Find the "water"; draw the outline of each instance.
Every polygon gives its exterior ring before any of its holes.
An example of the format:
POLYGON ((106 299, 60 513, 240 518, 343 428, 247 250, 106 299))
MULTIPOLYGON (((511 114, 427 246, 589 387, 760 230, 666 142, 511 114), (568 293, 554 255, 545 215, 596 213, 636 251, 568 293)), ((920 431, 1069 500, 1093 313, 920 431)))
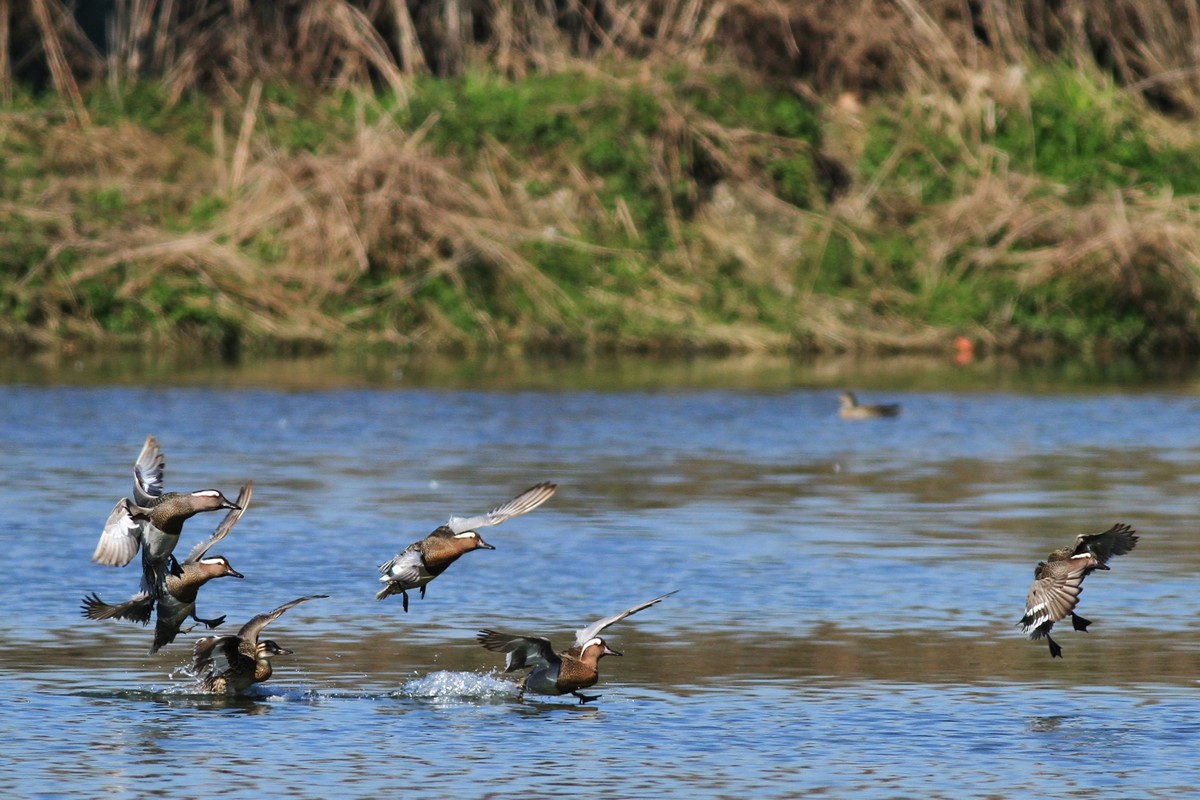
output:
MULTIPOLYGON (((620 797, 1164 797, 1194 794, 1200 721, 1196 493, 1200 463, 1200 401, 1185 384, 1145 391, 862 391, 862 400, 899 400, 905 408, 899 421, 845 423, 835 418, 836 389, 484 390, 404 386, 302 389, 100 386, 46 382, 0 386, 0 521, 5 531, 6 580, 0 583, 1 785, 7 797, 190 795, 215 786, 227 797, 499 797, 581 793, 620 797), (243 480, 255 480, 253 504, 218 550, 247 578, 214 580, 199 595, 201 616, 229 615, 222 633, 296 596, 327 593, 273 622, 268 635, 297 654, 276 659, 276 675, 242 699, 200 696, 184 670, 196 630, 150 657, 151 628, 81 619, 78 601, 90 590, 115 603, 136 590, 137 572, 89 563, 101 525, 115 500, 129 490, 132 463, 147 432, 157 435, 167 457, 167 489, 219 488, 232 497, 243 480), (474 643, 480 627, 545 635, 565 647, 578 627, 673 589, 680 593, 608 629, 605 637, 626 656, 602 660, 598 703, 519 695, 497 657, 474 643), (1015 629, 1036 562, 1083 531, 1099 531, 1120 520, 1143 535, 1137 550, 1087 579, 1079 610, 1096 623, 1088 634, 1055 628, 1066 658, 1057 661, 1015 629), (560 492, 542 507, 486 533, 496 550, 468 554, 402 611, 397 598, 375 602, 376 566, 453 514, 478 514, 540 480, 556 480, 560 492)), ((203 515, 186 525, 181 551, 213 530, 219 515, 203 515)))

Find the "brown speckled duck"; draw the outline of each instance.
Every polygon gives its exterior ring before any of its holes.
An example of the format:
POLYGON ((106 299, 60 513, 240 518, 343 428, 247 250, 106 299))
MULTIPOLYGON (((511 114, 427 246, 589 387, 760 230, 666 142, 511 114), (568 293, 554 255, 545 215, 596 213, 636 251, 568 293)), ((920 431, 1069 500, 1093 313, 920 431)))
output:
POLYGON ((607 655, 622 656, 620 652, 611 649, 598 634, 609 626, 674 594, 673 591, 609 617, 599 620, 577 631, 574 647, 556 653, 549 639, 501 632, 489 629, 481 630, 476 639, 488 650, 506 653, 505 673, 527 668, 533 669, 520 683, 522 695, 527 691, 548 695, 573 694, 581 704, 597 700, 600 695, 584 695, 581 690, 589 688, 598 681, 598 660, 607 655))
POLYGON ((1103 533, 1077 535, 1074 544, 1055 550, 1035 568, 1033 584, 1027 596, 1024 616, 1017 624, 1033 641, 1046 637, 1052 658, 1061 656, 1062 649, 1048 634, 1055 623, 1070 615, 1074 630, 1085 631, 1092 622, 1074 613, 1083 580, 1096 569, 1108 570, 1107 562, 1114 556, 1124 555, 1134 549, 1138 541, 1137 533, 1127 524, 1117 524, 1103 533))
POLYGON ((380 579, 385 585, 375 596, 379 601, 394 594, 402 595, 402 608, 408 612, 408 589, 419 589, 421 598, 425 595, 426 585, 445 570, 464 553, 478 549, 495 549, 483 540, 476 529, 498 525, 507 520, 533 510, 550 498, 556 492, 557 484, 544 482, 531 487, 518 496, 482 515, 471 517, 451 516, 446 524, 440 526, 425 538, 411 544, 403 551, 379 567, 380 579))
POLYGON ((839 398, 839 415, 842 419, 855 420, 899 417, 900 409, 900 404, 859 404, 857 398, 854 393, 847 391, 841 394, 839 398))
POLYGON ((328 595, 312 595, 291 600, 268 613, 255 616, 240 629, 237 635, 203 637, 194 644, 192 672, 200 680, 200 691, 219 694, 240 693, 254 684, 263 682, 270 678, 273 671, 270 659, 277 655, 287 655, 293 653, 270 640, 258 641, 261 630, 292 607, 312 599, 324 598, 328 595))

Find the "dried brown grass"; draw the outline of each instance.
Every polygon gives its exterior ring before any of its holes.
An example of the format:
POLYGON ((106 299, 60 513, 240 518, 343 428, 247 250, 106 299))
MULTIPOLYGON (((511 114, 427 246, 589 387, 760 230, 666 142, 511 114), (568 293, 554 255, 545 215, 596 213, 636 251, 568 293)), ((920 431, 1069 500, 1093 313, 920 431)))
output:
MULTIPOLYGON (((849 98, 837 143, 852 164, 862 117, 853 108, 884 93, 907 93, 957 141, 974 177, 957 196, 910 226, 923 255, 916 269, 924 289, 981 271, 1006 271, 1027 288, 1067 275, 1094 276, 1151 305, 1163 300, 1144 284, 1162 279, 1190 297, 1200 296, 1200 212, 1194 202, 1140 189, 1118 191, 1080 207, 982 144, 999 108, 1021 113, 1023 65, 1040 56, 1098 63, 1154 107, 1185 116, 1200 113, 1200 0, 1159 0, 964 3, 960 0, 862 0, 838 5, 800 0, 492 2, 484 10, 467 3, 299 0, 285 2, 134 0, 122 4, 105 57, 91 50, 58 0, 31 0, 29 16, 0 31, 0 91, 13 61, 16 31, 35 29, 49 76, 79 124, 89 124, 80 86, 104 78, 118 85, 153 78, 174 98, 199 89, 217 95, 212 157, 145 139, 141 131, 58 133, 48 161, 67 177, 48 189, 37 208, 0 208, 55 228, 57 240, 28 283, 70 251, 78 268, 52 278, 57 291, 38 299, 53 335, 100 336, 98 321, 62 311, 86 307, 75 296, 88 281, 111 280, 119 298, 143 303, 153 335, 170 335, 145 292, 153 284, 176 280, 208 286, 216 310, 251 335, 303 342, 336 339, 371 319, 404 316, 406 324, 379 327, 373 336, 406 345, 437 341, 473 346, 460 320, 420 296, 422 287, 444 279, 467 295, 473 270, 485 269, 496 286, 520 289, 537 312, 522 322, 498 319, 478 304, 467 311, 489 346, 547 338, 572 324, 573 300, 521 253, 529 242, 550 242, 588 251, 579 238, 585 218, 638 237, 635 219, 619 200, 610 211, 579 169, 545 174, 491 142, 473 164, 437 157, 423 141, 424 129, 406 133, 385 122, 361 125, 352 143, 320 153, 280 153, 260 131, 263 82, 303 82, 351 93, 375 86, 404 97, 412 77, 431 68, 449 74, 479 60, 510 76, 567 69, 592 73, 621 61, 620 79, 654 95, 665 112, 647 189, 669 199, 671 186, 687 183, 698 213, 689 219, 670 205, 663 210, 676 247, 646 277, 646 291, 629 296, 589 287, 588 301, 663 330, 687 331, 699 346, 772 351, 790 347, 798 331, 824 348, 934 349, 947 332, 887 311, 913 300, 903 289, 881 287, 866 301, 815 295, 811 272, 833 235, 849 243, 863 270, 878 278, 889 273, 863 242, 882 226, 905 224, 904 197, 880 197, 880 187, 912 143, 901 141, 873 182, 855 182, 844 197, 817 212, 801 211, 764 189, 750 166, 764 136, 718 125, 678 104, 656 74, 667 64, 700 69, 719 59, 820 101, 849 98), (696 310, 706 269, 721 259, 738 262, 746 280, 792 299, 797 317, 790 331, 770 330, 754 319, 714 322, 696 310), (79 219, 73 197, 115 185, 130 205, 155 203, 186 210, 189 191, 225 197, 228 205, 203 231, 183 234, 129 221, 103 229, 79 219), (682 148, 697 148, 720 169, 722 184, 702 189, 679 169, 682 148), (524 185, 540 178, 559 189, 546 198, 529 196, 524 185), (223 108, 239 116, 235 141, 227 143, 223 108), (279 251, 269 258, 254 254, 266 238, 279 251)), ((974 334, 999 345, 1012 344, 1003 325, 974 334)), ((781 140, 772 147, 806 147, 781 140)))
MULTIPOLYGON (((433 155, 422 143, 422 130, 408 136, 386 121, 362 128, 352 142, 331 152, 286 154, 274 150, 266 138, 254 134, 257 99, 253 88, 246 102, 238 145, 215 163, 178 149, 175 157, 193 170, 187 184, 193 191, 226 195, 229 204, 203 232, 176 233, 129 219, 119 225, 78 226, 78 197, 117 187, 128 205, 187 203, 176 182, 147 176, 172 174, 156 157, 173 149, 136 138, 76 131, 61 146, 65 169, 82 168, 75 180, 55 182, 42 204, 43 222, 56 227, 56 242, 43 261, 24 277, 27 284, 47 281, 55 288, 40 297, 51 330, 89 339, 102 337, 95 320, 61 313, 64 306, 77 312, 83 307, 72 300, 79 287, 99 279, 114 285, 117 298, 144 306, 149 336, 169 336, 169 325, 144 296, 148 287, 178 280, 211 288, 216 310, 253 337, 296 342, 334 341, 383 304, 400 308, 429 280, 443 276, 462 287, 464 266, 486 264, 501 288, 517 286, 534 302, 540 324, 561 323, 562 291, 520 254, 520 244, 535 239, 570 240, 558 231, 571 229, 574 204, 559 208, 531 201, 504 170, 519 169, 494 147, 470 181, 461 176, 461 165, 433 155), (276 258, 252 256, 265 235, 279 251, 276 258), (69 273, 45 275, 68 252, 75 264, 69 273)), ((377 330, 379 338, 406 344, 430 340, 469 344, 460 324, 448 322, 434 303, 423 303, 414 328, 377 330)), ((475 318, 490 344, 503 344, 512 333, 478 307, 475 318)), ((25 215, 30 209, 10 207, 7 212, 25 215)))
POLYGON ((864 97, 916 86, 939 91, 963 89, 977 72, 1001 72, 1008 66, 1026 64, 1032 59, 1068 60, 1110 72, 1118 83, 1144 96, 1154 106, 1169 112, 1194 116, 1200 112, 1200 68, 1195 57, 1200 40, 1200 4, 1195 0, 1119 0, 1107 3, 1072 0, 1056 3, 1010 0, 977 4, 954 0, 857 0, 847 3, 817 3, 806 0, 744 0, 710 6, 725 9, 713 39, 739 55, 742 62, 769 78, 802 80, 826 98, 850 91, 864 97))
POLYGON ((127 0, 118 4, 103 57, 77 27, 62 0, 33 0, 9 9, 12 22, 4 32, 0 80, 13 63, 45 65, 63 97, 78 102, 77 86, 107 77, 120 82, 161 78, 172 96, 194 89, 222 91, 257 79, 342 87, 380 85, 403 94, 407 77, 434 67, 445 75, 460 72, 471 62, 485 62, 511 76, 573 67, 578 60, 600 62, 629 58, 700 67, 716 53, 730 53, 769 81, 801 81, 828 98, 849 90, 864 96, 914 85, 963 86, 975 71, 996 71, 1032 58, 1069 59, 1098 65, 1161 109, 1195 115, 1200 109, 1200 74, 1195 56, 1200 39, 1200 0, 1119 0, 1115 2, 1008 0, 976 4, 955 0, 855 0, 844 4, 808 0, 565 0, 558 3, 448 0, 411 4, 394 0, 291 0, 257 4, 242 0, 127 0))

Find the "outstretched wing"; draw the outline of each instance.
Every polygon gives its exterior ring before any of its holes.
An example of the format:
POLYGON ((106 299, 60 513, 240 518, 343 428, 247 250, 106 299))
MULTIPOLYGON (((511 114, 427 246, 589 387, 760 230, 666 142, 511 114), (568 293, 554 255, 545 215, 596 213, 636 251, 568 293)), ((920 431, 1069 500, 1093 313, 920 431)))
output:
POLYGON ((163 478, 165 459, 154 436, 150 435, 146 440, 135 464, 133 496, 134 502, 140 506, 148 506, 163 495, 163 478))
POLYGON ((292 607, 309 600, 328 597, 328 595, 320 594, 298 598, 282 605, 270 612, 255 616, 239 630, 238 637, 247 641, 256 642, 259 634, 262 629, 292 607))
POLYGON ((126 498, 122 498, 114 507, 107 520, 92 557, 93 562, 109 566, 121 567, 127 565, 137 553, 140 545, 142 524, 150 524, 142 509, 135 506, 126 498))
POLYGON ((633 607, 620 613, 597 621, 586 627, 576 631, 575 647, 581 646, 611 625, 631 615, 660 602, 667 597, 674 594, 679 590, 675 590, 652 600, 633 607))
POLYGON ((549 482, 542 482, 528 489, 518 496, 482 515, 470 517, 451 516, 446 525, 456 534, 475 529, 497 525, 511 518, 533 510, 545 502, 555 493, 557 485, 549 482))
POLYGON ((1029 635, 1031 639, 1039 639, 1049 630, 1049 626, 1070 614, 1077 605, 1083 579, 1090 570, 1089 565, 1092 559, 1082 559, 1080 564, 1064 561, 1047 563, 1041 566, 1026 599, 1025 613, 1019 623, 1023 632, 1029 635))
POLYGON ((506 652, 505 673, 533 666, 549 666, 561 662, 548 639, 541 637, 529 637, 496 631, 489 629, 482 629, 476 638, 484 648, 496 652, 506 652))
POLYGON ((1077 535, 1075 553, 1088 552, 1094 556, 1101 566, 1105 565, 1111 557, 1127 554, 1136 546, 1139 537, 1130 525, 1119 523, 1103 533, 1077 535))
POLYGON ((248 481, 242 488, 235 503, 237 507, 230 510, 211 537, 195 545, 188 555, 181 563, 185 565, 195 563, 200 559, 217 543, 227 536, 246 509, 250 502, 253 490, 252 481, 248 481))
POLYGON ((84 598, 81 605, 81 615, 87 618, 95 620, 114 619, 137 622, 143 625, 148 624, 155 601, 153 596, 145 592, 140 592, 121 604, 108 604, 101 600, 97 594, 93 592, 84 598))

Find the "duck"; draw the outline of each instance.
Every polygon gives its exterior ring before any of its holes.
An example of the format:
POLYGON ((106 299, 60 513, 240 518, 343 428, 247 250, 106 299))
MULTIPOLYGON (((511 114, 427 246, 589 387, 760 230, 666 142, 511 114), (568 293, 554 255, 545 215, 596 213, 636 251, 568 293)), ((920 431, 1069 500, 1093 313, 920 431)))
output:
POLYGON ((527 668, 532 670, 519 682, 521 697, 527 692, 553 696, 570 694, 577 698, 580 705, 597 700, 601 696, 583 694, 581 690, 590 688, 599 680, 598 663, 603 656, 623 656, 621 652, 612 649, 599 634, 611 625, 660 602, 678 591, 674 590, 609 617, 604 618, 576 631, 575 642, 571 648, 556 652, 550 640, 543 637, 514 634, 488 629, 481 629, 475 638, 487 650, 506 653, 504 673, 508 673, 527 668))
POLYGON ((230 510, 211 537, 195 545, 183 562, 176 561, 173 555, 168 556, 168 568, 162 577, 162 585, 152 592, 144 588, 124 603, 114 605, 105 603, 94 592, 82 600, 82 616, 93 620, 118 619, 147 624, 153 609, 158 605, 155 636, 149 652, 153 655, 160 649, 174 641, 188 617, 212 630, 225 621, 225 615, 210 620, 195 615, 199 589, 210 580, 226 576, 243 579, 244 575, 234 569, 225 556, 208 554, 212 547, 227 536, 249 505, 253 489, 252 481, 242 487, 236 503, 237 508, 230 510))
POLYGON ((135 464, 133 497, 120 499, 111 512, 92 556, 93 561, 106 566, 123 567, 131 561, 140 548, 142 552, 143 590, 153 594, 161 586, 167 567, 167 560, 177 544, 185 522, 197 513, 224 509, 237 510, 237 506, 216 489, 207 489, 188 492, 163 492, 163 479, 165 459, 155 437, 151 435, 146 440, 135 464))
POLYGON ((550 482, 541 482, 531 487, 507 502, 482 515, 468 517, 454 516, 423 539, 414 542, 378 568, 384 587, 376 593, 376 600, 382 600, 394 594, 402 595, 402 608, 407 613, 409 603, 408 590, 419 589, 420 597, 424 598, 427 584, 442 573, 463 554, 477 549, 494 550, 493 546, 484 541, 477 529, 501 524, 507 520, 534 510, 554 495, 558 485, 550 482))
POLYGON ((291 655, 294 651, 282 648, 272 640, 259 641, 259 635, 263 629, 286 611, 303 602, 328 597, 324 593, 297 598, 282 605, 267 613, 257 615, 245 624, 236 635, 208 636, 197 640, 193 649, 192 673, 199 679, 199 687, 202 692, 218 694, 238 694, 255 684, 268 680, 273 673, 271 658, 280 655, 291 655))
POLYGON ((1107 563, 1112 557, 1127 554, 1137 546, 1139 538, 1132 526, 1119 522, 1102 533, 1079 534, 1074 543, 1055 550, 1034 569, 1034 581, 1026 599, 1024 615, 1017 624, 1031 640, 1046 639, 1052 658, 1062 658, 1062 647, 1050 637, 1050 631, 1055 623, 1070 615, 1074 630, 1086 632, 1092 622, 1075 613, 1081 592, 1083 580, 1095 570, 1109 570, 1107 563))
POLYGON ((849 391, 844 391, 839 398, 839 415, 842 419, 853 420, 884 418, 890 418, 900 416, 900 404, 872 404, 860 405, 855 394, 849 391))

